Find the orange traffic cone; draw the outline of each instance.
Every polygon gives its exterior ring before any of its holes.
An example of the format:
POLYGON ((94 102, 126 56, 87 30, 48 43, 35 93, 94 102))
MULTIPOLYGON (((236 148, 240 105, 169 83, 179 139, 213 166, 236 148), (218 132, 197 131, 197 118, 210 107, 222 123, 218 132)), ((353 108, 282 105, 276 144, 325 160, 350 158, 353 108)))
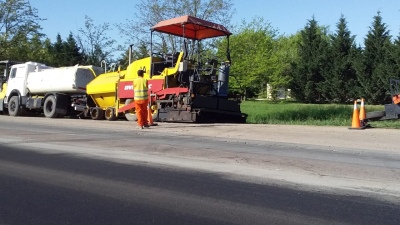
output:
POLYGON ((365 127, 366 125, 366 112, 364 104, 364 98, 361 99, 361 104, 359 116, 359 119, 362 127, 365 127))
POLYGON ((360 124, 359 113, 357 106, 357 102, 355 99, 354 103, 354 107, 352 120, 352 124, 351 128, 348 129, 363 129, 360 124))

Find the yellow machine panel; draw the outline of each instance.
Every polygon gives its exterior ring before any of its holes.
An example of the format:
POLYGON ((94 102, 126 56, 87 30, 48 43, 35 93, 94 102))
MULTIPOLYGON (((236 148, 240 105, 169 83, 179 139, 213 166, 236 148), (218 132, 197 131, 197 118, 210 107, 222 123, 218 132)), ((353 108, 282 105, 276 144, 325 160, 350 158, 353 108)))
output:
MULTIPOLYGON (((150 57, 146 58, 140 59, 135 61, 128 66, 126 70, 118 72, 111 72, 102 74, 97 77, 87 85, 87 94, 92 98, 98 108, 99 107, 105 109, 109 107, 115 107, 116 103, 118 99, 117 95, 118 89, 118 83, 121 82, 133 81, 137 76, 137 70, 144 70, 145 72, 144 76, 146 79, 150 79, 150 57)), ((153 63, 162 62, 163 58, 153 57, 153 63)), ((152 79, 164 79, 157 75, 158 78, 154 77, 152 79)), ((124 102, 119 103, 120 107, 124 106, 124 102)))
POLYGON ((96 105, 101 108, 113 107, 115 105, 116 99, 116 89, 118 81, 120 78, 120 74, 125 74, 123 73, 127 71, 121 71, 120 73, 118 72, 105 73, 97 77, 86 86, 87 91, 86 89, 88 95, 92 98, 96 105))

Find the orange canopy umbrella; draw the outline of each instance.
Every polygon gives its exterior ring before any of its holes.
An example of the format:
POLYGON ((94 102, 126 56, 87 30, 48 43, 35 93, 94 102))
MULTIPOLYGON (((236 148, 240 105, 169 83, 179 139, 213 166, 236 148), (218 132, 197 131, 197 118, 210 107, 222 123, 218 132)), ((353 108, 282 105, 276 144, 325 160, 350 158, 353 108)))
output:
POLYGON ((229 30, 222 25, 211 22, 191 16, 187 15, 179 17, 162 21, 157 24, 151 28, 152 31, 156 31, 173 35, 178 36, 183 36, 190 39, 200 40, 208 38, 223 36, 228 36, 232 34, 229 30))

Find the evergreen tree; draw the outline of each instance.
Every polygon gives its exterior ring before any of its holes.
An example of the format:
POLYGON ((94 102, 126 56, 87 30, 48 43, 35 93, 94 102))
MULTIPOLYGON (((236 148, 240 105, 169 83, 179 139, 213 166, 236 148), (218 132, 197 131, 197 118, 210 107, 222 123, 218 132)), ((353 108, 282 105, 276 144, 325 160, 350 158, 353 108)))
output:
POLYGON ((361 86, 360 89, 359 97, 364 97, 368 103, 377 104, 381 104, 389 101, 389 79, 393 73, 390 68, 390 54, 391 44, 389 32, 385 23, 382 22, 382 18, 379 11, 375 17, 372 26, 370 29, 364 42, 365 46, 362 56, 357 63, 357 68, 358 80, 361 86))
POLYGON ((45 48, 49 51, 49 55, 47 58, 47 64, 55 67, 72 66, 78 64, 83 64, 84 60, 84 56, 81 52, 75 39, 71 32, 65 42, 59 33, 54 43, 49 45, 45 45, 45 48))
POLYGON ((46 38, 43 42, 43 48, 46 53, 42 62, 46 64, 47 65, 52 65, 53 60, 54 62, 52 50, 53 46, 53 44, 49 38, 46 38))
POLYGON ((324 78, 323 74, 326 70, 328 63, 326 52, 329 46, 324 29, 318 26, 318 24, 314 17, 313 17, 301 32, 301 39, 299 46, 298 62, 293 65, 294 72, 293 73, 293 78, 291 82, 291 86, 292 94, 297 100, 307 102, 315 102, 324 100, 325 94, 324 78))
POLYGON ((394 42, 392 54, 391 54, 393 61, 393 70, 394 72, 393 77, 399 79, 400 79, 400 35, 399 35, 394 42))
POLYGON ((80 49, 72 33, 70 33, 66 41, 63 42, 63 51, 65 55, 64 60, 64 65, 67 66, 72 66, 78 64, 83 64, 84 62, 84 58, 83 54, 80 49))
POLYGON ((56 38, 56 42, 53 44, 51 53, 53 54, 53 60, 51 63, 52 66, 58 67, 63 66, 63 61, 65 56, 64 53, 63 45, 63 41, 60 34, 57 34, 56 38))
POLYGON ((337 25, 337 29, 335 34, 331 35, 331 50, 329 54, 330 61, 332 62, 332 67, 326 74, 325 78, 328 89, 329 95, 329 99, 337 102, 344 103, 348 101, 353 98, 357 98, 357 75, 354 66, 354 58, 356 55, 355 37, 351 35, 351 33, 348 29, 346 20, 343 15, 342 15, 337 25))

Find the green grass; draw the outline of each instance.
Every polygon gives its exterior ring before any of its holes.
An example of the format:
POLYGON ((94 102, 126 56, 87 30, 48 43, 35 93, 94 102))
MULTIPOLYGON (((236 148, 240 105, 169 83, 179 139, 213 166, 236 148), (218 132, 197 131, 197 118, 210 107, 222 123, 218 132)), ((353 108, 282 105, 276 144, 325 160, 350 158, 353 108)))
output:
MULTIPOLYGON (((325 126, 351 126, 353 111, 353 105, 327 104, 306 104, 283 101, 279 102, 261 101, 244 101, 241 105, 242 112, 248 114, 247 123, 256 124, 279 124, 302 125, 325 126)), ((377 121, 375 122, 370 122, 372 127, 376 127, 395 128, 400 129, 400 121, 377 121)), ((385 106, 372 106, 366 105, 366 111, 383 111, 385 106)))

